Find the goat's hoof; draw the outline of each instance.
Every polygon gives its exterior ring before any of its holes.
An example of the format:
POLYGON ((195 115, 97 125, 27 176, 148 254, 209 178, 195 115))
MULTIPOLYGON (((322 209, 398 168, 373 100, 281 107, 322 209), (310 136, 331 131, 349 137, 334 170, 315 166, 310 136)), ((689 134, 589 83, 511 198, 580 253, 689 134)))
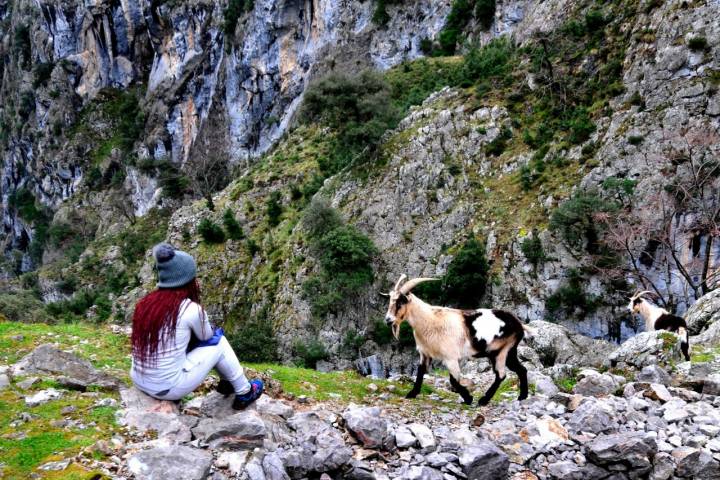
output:
POLYGON ((409 392, 405 397, 407 399, 412 399, 416 398, 418 394, 413 392, 409 392))
POLYGON ((472 405, 473 403, 473 399, 471 396, 470 398, 464 399, 464 404, 468 405, 472 405))
POLYGON ((489 404, 490 400, 488 397, 488 399, 484 398, 481 398, 478 402, 478 406, 485 406, 489 404))
POLYGON ((522 401, 527 399, 528 397, 528 395, 522 395, 518 397, 518 401, 522 401))

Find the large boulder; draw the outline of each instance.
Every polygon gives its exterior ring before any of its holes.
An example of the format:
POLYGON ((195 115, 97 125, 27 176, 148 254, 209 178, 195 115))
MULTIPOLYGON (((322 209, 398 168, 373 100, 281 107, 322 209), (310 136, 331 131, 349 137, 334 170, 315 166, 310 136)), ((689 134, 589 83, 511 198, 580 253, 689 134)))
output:
POLYGON ((139 452, 130 457, 128 461, 128 468, 136 477, 146 480, 165 480, 169 479, 186 480, 205 480, 209 473, 213 458, 211 452, 185 446, 173 446, 156 448, 139 452))
POLYGON ((627 340, 618 348, 608 356, 611 365, 623 367, 632 367, 637 369, 641 369, 649 365, 663 364, 671 362, 681 362, 684 360, 681 350, 681 338, 673 333, 666 331, 653 331, 651 332, 643 332, 627 340))
POLYGON ((499 480, 507 478, 510 461, 508 455, 492 443, 486 440, 478 440, 473 443, 464 449, 460 455, 459 461, 467 478, 472 479, 499 480))
POLYGON ((107 389, 118 390, 122 384, 118 379, 96 369, 87 361, 72 353, 63 351, 50 344, 44 344, 39 346, 32 352, 24 357, 14 365, 11 370, 13 376, 18 376, 32 374, 52 375, 57 376, 60 383, 72 388, 83 390, 92 385, 107 389))
POLYGON ((587 399, 574 410, 567 424, 567 428, 571 431, 576 433, 587 432, 594 434, 606 433, 617 430, 618 426, 618 421, 617 414, 614 408, 604 401, 592 399, 587 399))
POLYGON ((715 346, 720 345, 720 322, 716 321, 710 324, 709 327, 698 335, 690 338, 690 345, 715 346))
POLYGON ((174 402, 158 400, 133 387, 120 391, 122 407, 117 414, 119 423, 143 433, 156 432, 159 439, 168 445, 190 441, 191 433, 189 426, 184 422, 179 414, 178 407, 174 402))
POLYGON ((543 365, 547 367, 559 363, 596 367, 602 366, 607 355, 614 347, 610 342, 595 339, 570 331, 566 328, 549 322, 538 320, 528 323, 533 332, 526 334, 525 338, 528 345, 537 352, 543 365))
POLYGON ((250 411, 244 411, 225 418, 210 418, 202 419, 192 431, 193 435, 203 444, 207 444, 214 449, 221 449, 236 450, 251 449, 261 446, 267 432, 264 422, 257 413, 250 411))
POLYGON ((342 435, 339 431, 326 421, 316 412, 304 412, 293 415, 288 421, 288 426, 294 431, 294 439, 291 445, 277 451, 289 475, 293 478, 301 478, 311 475, 317 475, 338 470, 351 461, 353 453, 352 449, 345 445, 342 435))
POLYGON ((650 472, 652 468, 652 461, 658 450, 657 444, 654 438, 646 433, 628 432, 609 435, 599 435, 586 446, 586 457, 593 463, 612 470, 627 470, 639 475, 644 475, 650 472))
POLYGON ((690 335, 697 335, 714 323, 720 320, 720 288, 703 296, 699 299, 690 307, 686 313, 685 318, 690 335))
POLYGON ((391 436, 389 430, 387 421, 381 414, 381 409, 377 407, 358 407, 352 405, 342 413, 347 427, 360 442, 367 448, 382 448, 386 446, 388 440, 391 436))

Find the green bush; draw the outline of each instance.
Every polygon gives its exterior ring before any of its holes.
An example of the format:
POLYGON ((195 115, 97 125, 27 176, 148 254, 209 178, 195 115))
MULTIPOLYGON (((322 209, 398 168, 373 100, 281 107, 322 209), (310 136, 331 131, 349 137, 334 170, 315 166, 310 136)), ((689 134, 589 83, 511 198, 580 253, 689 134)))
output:
POLYGON ((225 233, 220 226, 216 224, 211 220, 207 218, 203 218, 198 226, 198 232, 206 243, 222 243, 226 240, 225 233))
POLYGON ((244 233, 239 223, 235 217, 231 209, 227 208, 224 212, 223 217, 223 224, 226 232, 229 239, 234 240, 240 240, 244 238, 244 233))
POLYGON ((42 301, 31 291, 24 290, 10 293, 4 293, 0 294, 0 320, 3 316, 9 320, 30 323, 52 323, 52 319, 45 311, 42 301))
POLYGON ((316 368, 317 361, 329 359, 329 355, 323 344, 317 340, 311 340, 306 343, 298 341, 293 344, 293 354, 300 359, 301 365, 307 368, 316 368))
POLYGON ((688 46, 691 50, 696 51, 703 51, 708 49, 708 42, 706 38, 701 36, 697 36, 689 39, 688 42, 688 46))
POLYGON ((508 141, 512 138, 512 130, 507 127, 503 127, 500 132, 498 136, 493 139, 492 141, 485 145, 484 150, 485 154, 491 156, 498 156, 502 154, 505 150, 507 146, 508 141))
POLYGON ((454 55, 463 30, 472 16, 474 0, 454 0, 451 7, 451 10, 446 19, 443 29, 439 32, 437 40, 440 46, 440 52, 444 55, 454 55))
POLYGON ((30 33, 30 29, 28 25, 23 24, 16 26, 14 33, 14 42, 13 49, 18 59, 20 66, 24 68, 30 64, 32 54, 30 33))
POLYGON ((515 48, 511 40, 507 37, 502 37, 494 39, 486 45, 480 48, 473 48, 465 55, 461 72, 461 80, 474 83, 495 78, 503 78, 511 72, 515 53, 515 48))
POLYGON ((228 5, 224 12, 223 32, 230 38, 233 38, 239 18, 246 12, 252 11, 254 7, 254 0, 229 0, 228 5))
POLYGON ((598 298, 586 293, 583 285, 585 281, 577 270, 573 269, 569 271, 567 281, 546 299, 546 309, 553 319, 558 313, 563 312, 569 315, 579 310, 583 314, 591 313, 598 307, 598 298))
POLYGON ((639 136, 633 135, 628 137, 628 143, 634 146, 640 145, 643 142, 644 138, 643 136, 639 136))
POLYGON ((496 9, 496 0, 475 0, 475 16, 479 23, 486 29, 490 28, 494 20, 496 9))
POLYGON ((23 91, 20 96, 20 102, 18 108, 18 113, 19 117, 23 120, 27 120, 34 111, 36 107, 35 102, 35 96, 33 92, 29 91, 23 91))
POLYGON ((603 28, 607 23, 607 21, 602 11, 596 10, 591 10, 586 13, 585 18, 585 24, 587 31, 591 32, 595 32, 603 28))
POLYGON ((566 126, 569 131, 568 141, 574 144, 578 144, 588 140, 596 128, 594 123, 588 113, 587 109, 580 107, 582 108, 576 108, 566 121, 566 126))
POLYGON ((266 202, 266 215, 267 215, 269 224, 273 227, 279 225, 281 219, 280 218, 283 212, 283 208, 281 204, 281 193, 278 191, 273 191, 268 198, 266 202))
POLYGON ((332 312, 337 312, 347 301, 372 282, 374 277, 372 261, 377 253, 377 249, 369 238, 352 226, 344 225, 339 215, 323 201, 315 201, 308 208, 303 219, 303 226, 308 234, 311 250, 320 265, 320 272, 309 277, 303 284, 303 296, 310 301, 314 316, 321 318, 332 312))
POLYGON ((343 338, 341 346, 341 351, 346 355, 352 358, 357 355, 359 351, 362 346, 366 341, 366 337, 357 332, 357 330, 353 329, 349 329, 343 338))
POLYGON ((546 256, 540 239, 535 233, 534 235, 525 238, 520 245, 520 248, 523 254, 530 263, 536 268, 540 264, 546 260, 546 256))
POLYGON ((373 23, 380 25, 386 25, 390 21, 390 17, 386 9, 386 0, 376 0, 372 18, 373 23))
POLYGON ((599 249, 599 240, 600 232, 596 218, 599 213, 615 211, 616 205, 603 199, 593 192, 579 192, 560 205, 552 212, 549 227, 552 231, 558 233, 569 247, 578 251, 584 246, 588 253, 597 253, 599 249))
POLYGON ((50 62, 45 63, 41 63, 37 64, 34 68, 33 88, 38 88, 42 86, 46 86, 49 79, 54 68, 54 63, 50 62))
POLYGON ((428 282, 420 285, 413 291, 417 296, 433 304, 463 308, 476 308, 480 306, 487 288, 489 269, 484 247, 478 239, 470 238, 460 248, 449 265, 445 275, 436 282, 428 282))
POLYGON ((278 358, 278 344, 270 321, 265 318, 259 318, 244 322, 229 335, 228 340, 239 359, 243 361, 252 362, 275 362, 278 358))
POLYGON ((250 238, 246 240, 246 247, 250 256, 254 258, 254 255, 260 251, 260 247, 254 239, 250 238))

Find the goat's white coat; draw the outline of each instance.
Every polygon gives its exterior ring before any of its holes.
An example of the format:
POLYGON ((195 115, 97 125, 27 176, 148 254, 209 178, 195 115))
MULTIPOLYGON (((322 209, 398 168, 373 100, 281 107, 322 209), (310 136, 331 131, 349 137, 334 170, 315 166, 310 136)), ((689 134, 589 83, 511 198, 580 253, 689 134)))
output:
POLYGON ((476 338, 479 340, 484 340, 488 346, 495 338, 500 336, 500 330, 505 326, 505 322, 496 317, 490 309, 480 309, 475 312, 483 312, 472 324, 476 331, 476 338))

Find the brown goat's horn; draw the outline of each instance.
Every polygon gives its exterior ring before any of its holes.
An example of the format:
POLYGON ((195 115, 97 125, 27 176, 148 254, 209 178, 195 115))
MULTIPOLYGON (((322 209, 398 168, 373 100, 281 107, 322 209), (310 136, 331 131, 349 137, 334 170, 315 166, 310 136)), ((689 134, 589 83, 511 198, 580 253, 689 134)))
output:
POLYGON ((421 283, 429 281, 437 281, 440 279, 434 278, 424 278, 415 278, 407 282, 401 287, 400 292, 404 294, 410 293, 412 289, 421 283))
POLYGON ((402 274, 398 280, 393 288, 393 291, 397 291, 402 283, 407 279, 407 275, 403 274, 402 274))

